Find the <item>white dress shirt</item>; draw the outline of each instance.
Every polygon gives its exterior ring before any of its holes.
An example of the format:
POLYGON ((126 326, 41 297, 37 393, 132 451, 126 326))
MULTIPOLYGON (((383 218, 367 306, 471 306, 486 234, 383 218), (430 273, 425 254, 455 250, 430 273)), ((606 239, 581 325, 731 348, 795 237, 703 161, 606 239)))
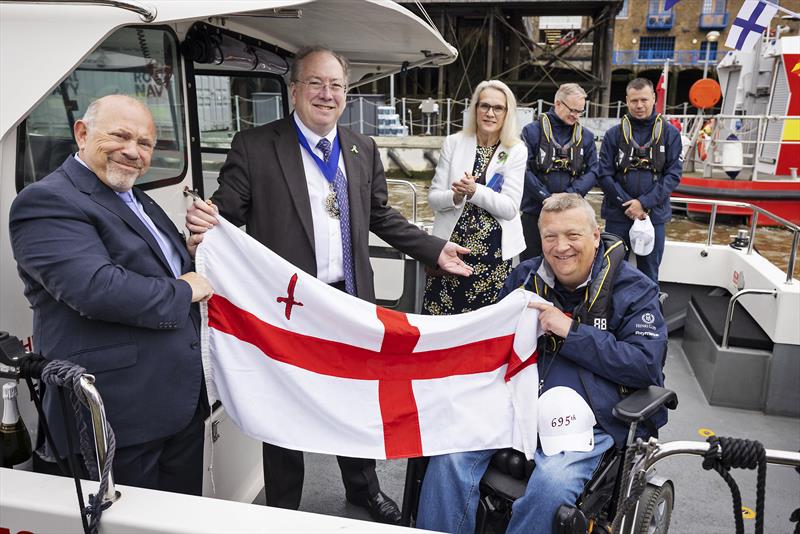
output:
MULTIPOLYGON (((316 265, 317 263, 317 278, 326 283, 342 282, 344 277, 341 228, 339 220, 331 217, 325 209, 325 199, 332 190, 323 174, 312 157, 308 153, 305 148, 300 147, 312 214, 316 265)), ((294 118, 297 125, 307 140, 309 145, 316 155, 324 160, 324 155, 316 146, 321 137, 306 127, 295 113, 294 118)), ((324 136, 332 146, 337 134, 337 129, 335 128, 324 136)), ((339 156, 338 166, 346 179, 346 174, 343 157, 339 156)))

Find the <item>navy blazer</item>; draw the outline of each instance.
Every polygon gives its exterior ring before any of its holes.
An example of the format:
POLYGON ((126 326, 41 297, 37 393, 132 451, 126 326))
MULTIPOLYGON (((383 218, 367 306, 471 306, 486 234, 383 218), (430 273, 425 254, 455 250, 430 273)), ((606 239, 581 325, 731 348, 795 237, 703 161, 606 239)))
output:
MULTIPOLYGON (((71 360, 93 374, 119 447, 131 446, 175 434, 187 426, 197 407, 203 377, 199 338, 199 308, 191 303, 191 286, 174 278, 166 258, 150 232, 119 196, 71 155, 60 167, 42 180, 23 189, 11 205, 9 226, 13 252, 34 314, 33 335, 35 349, 46 358, 71 360)), ((162 209, 143 192, 135 188, 133 192, 154 224, 168 237, 181 256, 181 272, 190 271, 192 263, 181 235, 162 209)), ((55 387, 46 389, 43 405, 60 454, 66 455, 65 432, 55 387)))

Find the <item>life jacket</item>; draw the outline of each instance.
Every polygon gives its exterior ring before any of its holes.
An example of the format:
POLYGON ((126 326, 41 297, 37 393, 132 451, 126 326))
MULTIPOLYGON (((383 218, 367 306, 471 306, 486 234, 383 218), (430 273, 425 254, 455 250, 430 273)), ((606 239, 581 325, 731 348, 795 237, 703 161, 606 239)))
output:
POLYGON ((623 117, 621 124, 622 135, 620 141, 616 161, 616 168, 623 171, 624 177, 630 169, 637 169, 650 171, 653 175, 653 180, 657 181, 663 170, 666 159, 666 141, 664 133, 665 125, 663 116, 657 113, 652 130, 650 140, 641 147, 634 138, 629 113, 623 117))
MULTIPOLYGON (((620 265, 625 259, 628 254, 623 240, 614 234, 606 233, 601 233, 601 239, 605 249, 601 266, 591 283, 586 286, 583 301, 571 310, 565 310, 563 304, 557 295, 537 272, 532 274, 532 290, 541 297, 552 302, 560 310, 569 315, 580 324, 586 324, 606 331, 611 307, 611 296, 613 281, 620 265)), ((547 336, 545 349, 549 352, 556 352, 563 342, 563 338, 551 334, 547 336)))
POLYGON ((573 178, 581 174, 584 167, 584 157, 582 143, 583 128, 577 123, 573 126, 571 140, 562 146, 556 141, 553 135, 551 122, 547 114, 542 114, 540 118, 540 126, 541 134, 537 159, 537 166, 545 181, 548 173, 555 171, 567 172, 573 178))

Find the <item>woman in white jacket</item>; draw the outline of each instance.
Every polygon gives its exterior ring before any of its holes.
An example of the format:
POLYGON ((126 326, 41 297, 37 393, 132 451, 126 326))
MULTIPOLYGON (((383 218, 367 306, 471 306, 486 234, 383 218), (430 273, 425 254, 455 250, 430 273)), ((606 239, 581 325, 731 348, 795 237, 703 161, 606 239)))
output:
POLYGON ((511 259, 525 248, 519 213, 528 150, 519 137, 516 115, 516 100, 510 89, 502 81, 482 81, 477 87, 465 116, 463 130, 445 139, 429 194, 429 203, 435 214, 433 234, 471 249, 464 261, 475 269, 470 277, 462 277, 433 272, 428 275, 422 313, 448 315, 471 311, 495 302, 497 293, 511 270, 511 259))

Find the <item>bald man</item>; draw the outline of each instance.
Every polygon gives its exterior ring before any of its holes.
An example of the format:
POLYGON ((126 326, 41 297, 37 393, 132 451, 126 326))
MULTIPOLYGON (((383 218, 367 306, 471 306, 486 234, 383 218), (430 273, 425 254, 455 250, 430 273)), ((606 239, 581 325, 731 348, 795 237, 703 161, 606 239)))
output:
MULTIPOLYGON (((93 102, 73 128, 79 150, 47 177, 23 189, 12 204, 9 222, 13 253, 34 315, 33 333, 37 349, 45 358, 71 360, 96 376, 96 385, 104 401, 107 417, 115 433, 117 448, 113 466, 116 483, 200 495, 202 484, 203 422, 208 412, 201 362, 198 302, 209 299, 213 291, 207 280, 194 271, 182 236, 161 208, 133 184, 148 171, 156 142, 156 128, 148 107, 133 98, 114 94, 93 102)), ((68 449, 66 429, 55 387, 44 391, 44 407, 57 449, 48 451, 61 457, 79 453, 68 449)))

